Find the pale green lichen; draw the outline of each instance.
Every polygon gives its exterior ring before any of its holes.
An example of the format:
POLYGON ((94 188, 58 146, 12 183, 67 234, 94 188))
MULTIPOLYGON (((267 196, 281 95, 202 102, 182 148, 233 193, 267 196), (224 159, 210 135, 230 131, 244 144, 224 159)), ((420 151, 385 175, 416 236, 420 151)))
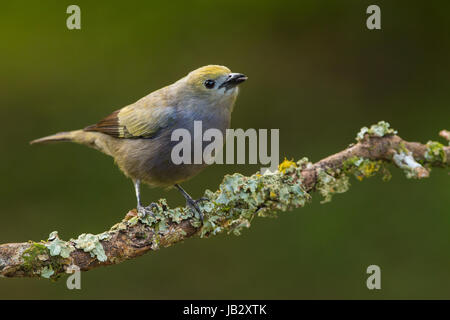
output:
POLYGON ((426 145, 427 149, 425 153, 425 159, 429 162, 440 162, 438 163, 446 164, 447 160, 447 157, 444 149, 444 145, 438 142, 433 141, 429 141, 426 145))
POLYGON ((332 200, 332 196, 337 193, 344 193, 349 189, 350 185, 348 176, 343 173, 336 173, 336 177, 328 173, 324 169, 319 168, 317 172, 317 181, 316 188, 323 197, 324 199, 320 202, 323 203, 329 202, 332 200))
POLYGON ((107 257, 105 253, 104 249, 100 241, 106 239, 108 239, 109 235, 107 232, 97 235, 82 233, 77 239, 73 240, 77 249, 81 249, 85 252, 90 252, 91 257, 95 257, 102 262, 107 261, 107 257))
POLYGON ((181 208, 169 209, 166 199, 160 199, 152 208, 152 214, 147 214, 144 216, 139 213, 135 219, 131 218, 127 223, 129 225, 134 225, 138 221, 147 225, 153 228, 155 232, 162 234, 166 232, 169 227, 169 223, 173 222, 178 223, 184 220, 191 218, 195 218, 191 223, 195 226, 200 226, 200 222, 199 218, 194 216, 194 212, 188 208, 181 208))
POLYGON ((102 245, 99 241, 108 239, 111 237, 109 233, 105 232, 97 235, 89 234, 82 234, 76 239, 71 239, 71 241, 64 241, 59 238, 57 231, 53 231, 49 236, 48 242, 44 246, 48 248, 50 256, 59 256, 63 258, 69 258, 71 253, 77 248, 90 253, 92 257, 97 257, 98 260, 103 262, 107 260, 107 257, 105 253, 102 245), (70 243, 73 242, 75 246, 70 243))
POLYGON ((41 277, 48 279, 55 273, 51 266, 51 265, 49 266, 45 266, 40 272, 41 277))
POLYGON ((369 128, 365 127, 361 128, 361 129, 357 135, 356 138, 357 141, 361 141, 363 140, 366 133, 372 136, 376 136, 381 137, 392 134, 397 134, 397 131, 391 128, 389 123, 384 121, 379 121, 378 123, 373 125, 369 128))
POLYGON ((57 231, 53 231, 49 236, 49 241, 46 245, 46 246, 49 250, 51 256, 58 256, 58 255, 64 258, 68 258, 69 257, 71 252, 75 250, 74 246, 67 242, 60 239, 59 238, 58 233, 57 231))
POLYGON ((242 175, 237 173, 225 176, 223 181, 218 190, 214 193, 209 190, 205 191, 205 197, 209 198, 212 202, 203 204, 201 208, 205 213, 205 221, 201 231, 201 236, 213 235, 226 230, 238 235, 243 228, 248 228, 252 219, 256 215, 263 217, 276 217, 276 211, 284 211, 304 206, 311 196, 303 189, 300 176, 300 166, 306 165, 304 161, 296 163, 287 160, 280 166, 283 171, 277 171, 261 175, 258 173, 248 177, 242 175), (213 211, 214 215, 208 214, 213 211))

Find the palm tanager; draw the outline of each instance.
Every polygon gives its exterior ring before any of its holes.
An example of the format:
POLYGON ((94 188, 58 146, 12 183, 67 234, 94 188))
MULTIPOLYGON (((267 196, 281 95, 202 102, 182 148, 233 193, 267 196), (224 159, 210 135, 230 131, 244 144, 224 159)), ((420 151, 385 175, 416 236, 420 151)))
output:
POLYGON ((178 184, 191 178, 204 169, 206 165, 203 160, 201 164, 174 164, 171 158, 171 150, 177 142, 170 139, 174 130, 182 128, 188 130, 193 137, 194 121, 201 121, 203 130, 212 128, 219 129, 224 135, 230 124, 232 110, 238 93, 238 85, 248 79, 242 73, 232 73, 227 67, 215 65, 208 65, 195 70, 174 83, 153 92, 137 101, 114 112, 97 123, 80 130, 59 133, 32 141, 31 144, 65 141, 69 141, 89 146, 113 157, 115 161, 124 174, 133 180, 137 199, 137 209, 140 214, 152 214, 152 208, 155 204, 145 207, 141 204, 140 193, 140 182, 153 186, 166 187, 175 186, 185 198, 188 206, 204 220, 197 202, 208 199, 193 200, 189 194, 178 184))

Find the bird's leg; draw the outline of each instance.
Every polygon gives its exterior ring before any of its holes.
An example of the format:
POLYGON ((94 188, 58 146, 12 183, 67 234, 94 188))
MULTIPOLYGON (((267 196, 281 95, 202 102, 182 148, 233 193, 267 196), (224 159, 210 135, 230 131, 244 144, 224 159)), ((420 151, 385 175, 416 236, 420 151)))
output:
POLYGON ((204 201, 208 201, 210 200, 204 197, 203 197, 197 200, 195 200, 178 184, 173 185, 177 188, 186 200, 187 206, 189 207, 198 213, 202 222, 203 222, 203 215, 198 205, 198 203, 200 203, 204 201))
POLYGON ((154 216, 152 210, 154 207, 158 207, 156 203, 152 203, 148 206, 146 207, 142 206, 140 198, 140 180, 138 179, 133 181, 135 182, 134 183, 137 201, 137 207, 138 213, 141 213, 144 218, 147 214, 150 214, 153 218, 154 216))
POLYGON ((141 206, 140 195, 140 180, 135 180, 134 183, 135 190, 137 201, 137 207, 139 210, 139 208, 143 206, 141 206))

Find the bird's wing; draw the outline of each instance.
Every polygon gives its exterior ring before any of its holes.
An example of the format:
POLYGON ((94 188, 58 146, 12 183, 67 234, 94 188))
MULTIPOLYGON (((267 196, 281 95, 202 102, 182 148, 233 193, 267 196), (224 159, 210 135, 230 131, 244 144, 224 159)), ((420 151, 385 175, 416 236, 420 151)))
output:
POLYGON ((160 129, 167 127, 174 121, 175 114, 173 108, 169 106, 157 106, 148 101, 152 99, 143 98, 135 103, 114 112, 94 125, 89 126, 84 129, 86 131, 94 131, 107 134, 117 138, 151 138, 157 135, 160 129))

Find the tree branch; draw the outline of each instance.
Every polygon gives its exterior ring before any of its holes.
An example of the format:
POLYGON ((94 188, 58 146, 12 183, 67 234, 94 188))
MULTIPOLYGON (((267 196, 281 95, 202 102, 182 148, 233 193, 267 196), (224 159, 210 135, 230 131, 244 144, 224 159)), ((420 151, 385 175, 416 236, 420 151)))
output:
MULTIPOLYGON (((276 212, 290 210, 303 206, 310 200, 312 192, 319 191, 324 198, 323 202, 331 201, 333 194, 347 191, 349 187, 349 176, 354 175, 359 181, 381 172, 385 180, 391 176, 385 165, 392 163, 403 170, 408 178, 422 179, 429 176, 431 167, 448 167, 450 162, 450 146, 444 146, 438 142, 430 141, 426 144, 405 141, 385 122, 381 121, 377 125, 362 128, 357 137, 357 143, 351 145, 346 149, 313 164, 305 158, 296 162, 285 160, 276 172, 267 172, 263 175, 257 173, 248 177, 237 173, 226 176, 216 192, 205 190, 205 196, 211 201, 200 204, 205 217, 203 226, 187 207, 169 208, 165 200, 161 198, 153 216, 138 216, 135 209, 127 213, 124 219, 109 230, 97 235, 83 234, 76 239, 65 241, 59 239, 57 232, 52 232, 48 240, 39 242, 12 243, 0 245, 0 277, 33 277, 56 278, 65 273, 71 273, 75 268, 85 271, 101 266, 116 264, 140 256, 149 251, 169 246, 194 236, 207 237, 225 231, 237 234, 245 227, 249 227, 252 220, 256 215, 261 217, 276 216, 276 212)), ((448 140, 448 131, 442 130, 440 135, 448 140)))

